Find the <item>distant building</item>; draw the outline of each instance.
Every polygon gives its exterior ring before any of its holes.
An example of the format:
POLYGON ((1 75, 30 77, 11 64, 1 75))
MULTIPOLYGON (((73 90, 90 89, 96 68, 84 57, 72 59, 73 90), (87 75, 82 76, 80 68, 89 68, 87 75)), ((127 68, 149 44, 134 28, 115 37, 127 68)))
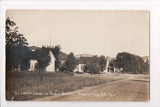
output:
POLYGON ((76 68, 74 70, 74 72, 84 72, 84 68, 85 64, 80 64, 76 65, 76 68))
POLYGON ((109 57, 105 58, 107 59, 106 64, 106 68, 103 72, 105 73, 110 72, 110 66, 109 65, 112 59, 112 58, 109 57))
POLYGON ((141 58, 143 59, 145 63, 147 63, 145 62, 149 63, 149 58, 148 56, 145 56, 141 58), (147 61, 148 61, 148 62, 147 62, 147 61))
POLYGON ((84 66, 87 64, 92 62, 92 57, 96 56, 96 55, 82 54, 78 55, 75 56, 77 60, 78 64, 77 63, 75 70, 74 68, 74 72, 84 72, 84 66))
MULTIPOLYGON (((78 61, 78 65, 77 63, 75 70, 74 68, 74 72, 84 72, 84 66, 88 63, 92 63, 93 59, 91 58, 95 56, 96 58, 96 55, 82 54, 79 55, 76 55, 78 61)), ((107 60, 106 65, 106 69, 102 72, 106 73, 114 71, 114 67, 112 71, 111 68, 109 65, 112 59, 113 58, 108 57, 106 58, 107 60)), ((115 69, 115 72, 117 72, 117 69, 115 69)))

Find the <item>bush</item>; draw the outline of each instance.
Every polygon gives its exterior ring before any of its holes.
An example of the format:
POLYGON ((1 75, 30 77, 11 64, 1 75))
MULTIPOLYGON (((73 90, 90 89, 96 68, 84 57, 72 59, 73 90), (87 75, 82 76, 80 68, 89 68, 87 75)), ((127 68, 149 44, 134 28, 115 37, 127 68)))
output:
POLYGON ((96 64, 86 64, 84 67, 84 72, 94 74, 99 74, 100 72, 99 66, 96 64))

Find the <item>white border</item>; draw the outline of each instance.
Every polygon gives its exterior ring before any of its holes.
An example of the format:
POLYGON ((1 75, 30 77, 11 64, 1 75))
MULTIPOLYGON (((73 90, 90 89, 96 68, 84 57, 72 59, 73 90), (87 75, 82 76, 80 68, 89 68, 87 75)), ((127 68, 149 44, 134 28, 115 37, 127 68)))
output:
POLYGON ((101 106, 118 107, 125 106, 136 107, 134 106, 149 107, 160 107, 160 77, 159 78, 160 74, 159 66, 160 66, 159 62, 160 50, 159 45, 160 47, 160 2, 158 1, 98 1, 67 1, 55 1, 51 2, 51 1, 44 2, 40 1, 28 2, 22 1, 24 2, 11 2, 3 1, 5 2, 0 2, 0 52, 0 62, 1 86, 1 101, 2 107, 12 107, 17 106, 15 107, 27 106, 25 107, 32 106, 37 106, 42 107, 47 105, 48 106, 63 106, 74 107, 78 105, 81 106, 90 106, 94 107, 101 106), (5 29, 4 31, 5 25, 5 11, 8 9, 48 9, 65 10, 63 9, 72 10, 123 10, 146 10, 150 11, 150 58, 151 64, 150 77, 151 81, 150 88, 151 93, 150 94, 150 101, 148 102, 30 102, 32 101, 24 102, 9 102, 5 101, 5 49, 5 29))

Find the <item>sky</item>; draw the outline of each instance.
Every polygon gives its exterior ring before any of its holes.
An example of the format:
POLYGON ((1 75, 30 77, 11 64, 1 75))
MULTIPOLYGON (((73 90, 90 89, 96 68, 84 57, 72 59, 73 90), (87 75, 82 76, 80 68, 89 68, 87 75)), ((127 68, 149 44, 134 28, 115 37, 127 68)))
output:
POLYGON ((80 54, 103 55, 105 56, 116 57, 117 53, 122 52, 127 52, 141 56, 149 56, 149 12, 147 11, 119 10, 61 10, 6 10, 6 18, 8 17, 16 23, 18 27, 19 33, 23 33, 30 46, 37 46, 41 47, 42 45, 47 46, 53 46, 60 45, 63 52, 67 53, 73 52, 75 55, 80 54))

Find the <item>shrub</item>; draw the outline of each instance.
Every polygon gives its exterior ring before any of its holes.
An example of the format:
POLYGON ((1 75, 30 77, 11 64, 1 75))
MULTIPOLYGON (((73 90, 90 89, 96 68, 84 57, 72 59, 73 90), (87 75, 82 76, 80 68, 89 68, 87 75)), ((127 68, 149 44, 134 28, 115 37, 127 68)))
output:
POLYGON ((96 64, 86 64, 84 67, 84 72, 94 74, 99 74, 100 72, 99 66, 96 64))

